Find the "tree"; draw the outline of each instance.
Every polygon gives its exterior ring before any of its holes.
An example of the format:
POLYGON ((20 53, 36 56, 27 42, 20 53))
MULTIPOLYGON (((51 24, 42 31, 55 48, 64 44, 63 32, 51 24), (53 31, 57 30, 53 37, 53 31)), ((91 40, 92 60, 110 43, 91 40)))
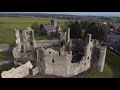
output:
POLYGON ((97 39, 101 39, 101 37, 103 37, 106 32, 109 28, 109 26, 107 25, 101 25, 101 23, 92 21, 93 22, 86 21, 82 21, 80 22, 76 21, 71 23, 67 26, 70 27, 71 30, 70 33, 71 38, 79 38, 84 39, 85 37, 88 33, 91 34, 92 34, 92 38, 97 39))
POLYGON ((86 38, 85 37, 85 31, 87 30, 83 29, 82 29, 80 33, 81 40, 82 39, 86 38))
POLYGON ((77 21, 74 22, 67 26, 70 27, 71 31, 70 29, 70 37, 73 38, 80 38, 81 33, 80 29, 81 31, 81 26, 79 22, 77 21))
POLYGON ((38 22, 34 22, 31 26, 31 28, 35 31, 33 32, 38 33, 40 29, 40 24, 39 26, 38 22))

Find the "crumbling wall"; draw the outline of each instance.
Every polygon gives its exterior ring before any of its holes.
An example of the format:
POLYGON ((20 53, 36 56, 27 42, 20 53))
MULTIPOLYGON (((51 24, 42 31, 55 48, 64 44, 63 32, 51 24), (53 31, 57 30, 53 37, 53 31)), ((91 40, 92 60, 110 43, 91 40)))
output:
MULTIPOLYGON (((41 60, 39 60, 40 62, 39 63, 44 61, 45 70, 44 73, 47 74, 61 76, 67 76, 67 67, 66 63, 68 59, 67 60, 68 53, 60 52, 56 51, 51 48, 47 48, 46 51, 43 47, 42 49, 44 53, 44 57, 41 57, 41 60)), ((72 54, 70 54, 71 58, 70 56, 69 60, 70 62, 72 58, 72 54)))
POLYGON ((21 43, 19 30, 16 30, 15 28, 16 34, 15 35, 16 39, 16 43, 15 47, 20 53, 21 47, 21 43))
POLYGON ((35 75, 39 73, 39 69, 38 66, 32 69, 32 74, 35 75))
POLYGON ((16 47, 14 47, 12 51, 14 59, 16 59, 20 58, 21 54, 20 56, 20 53, 16 47))
POLYGON ((1 74, 2 78, 22 78, 28 75, 29 75, 29 70, 33 68, 33 67, 30 61, 28 61, 28 62, 16 68, 13 68, 7 71, 3 71, 1 74))
POLYGON ((68 29, 64 32, 60 32, 60 41, 64 42, 62 43, 66 42, 66 43, 70 41, 70 28, 66 28, 68 29))
POLYGON ((84 54, 80 61, 78 62, 73 63, 71 62, 73 57, 72 55, 72 51, 69 52, 71 53, 66 52, 65 47, 67 47, 63 45, 63 48, 60 49, 60 51, 56 51, 51 48, 44 49, 44 48, 42 49, 44 54, 44 58, 42 58, 42 61, 44 61, 45 71, 44 73, 49 74, 60 76, 66 77, 70 77, 76 75, 89 69, 91 64, 91 60, 90 62, 92 54, 93 42, 95 41, 91 40, 91 35, 88 35, 87 41, 88 40, 87 42, 86 40, 86 45, 84 49, 84 54))
POLYGON ((84 53, 80 61, 75 63, 74 62, 71 68, 73 72, 73 75, 76 75, 83 72, 88 70, 91 66, 91 59, 93 46, 93 42, 94 42, 91 38, 91 34, 88 34, 87 38, 86 39, 86 43, 85 41, 86 45, 84 48, 84 53))
POLYGON ((60 41, 58 40, 36 40, 36 48, 40 47, 44 47, 51 46, 61 45, 60 41))
POLYGON ((23 31, 22 35, 23 37, 22 36, 23 41, 21 44, 20 37, 19 30, 15 30, 16 32, 15 37, 16 35, 16 44, 12 51, 14 59, 15 59, 14 63, 15 65, 20 64, 20 65, 27 62, 27 61, 31 61, 35 58, 33 57, 35 46, 36 48, 36 44, 34 36, 34 30, 32 28, 28 27, 23 31))
POLYGON ((23 38, 23 46, 25 51, 33 49, 36 47, 36 42, 35 44, 36 41, 34 37, 34 31, 31 27, 27 27, 23 32, 22 34, 23 38))

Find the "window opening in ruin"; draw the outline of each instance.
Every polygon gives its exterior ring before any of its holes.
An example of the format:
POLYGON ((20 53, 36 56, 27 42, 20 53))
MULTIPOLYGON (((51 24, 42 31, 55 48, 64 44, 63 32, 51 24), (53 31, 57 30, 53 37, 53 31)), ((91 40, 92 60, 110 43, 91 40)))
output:
POLYGON ((92 50, 92 47, 90 47, 90 50, 92 50))
POLYGON ((60 50, 59 52, 59 57, 60 55, 60 50))
POLYGON ((28 32, 26 32, 27 34, 28 36, 28 32))
POLYGON ((29 34, 32 36, 32 32, 31 30, 29 34))
POLYGON ((86 65, 86 63, 83 64, 86 65))
POLYGON ((42 58, 40 58, 40 61, 42 61, 42 58))
POLYGON ((51 52, 48 53, 51 54, 51 52))
POLYGON ((30 42, 30 45, 33 45, 33 42, 30 42))
POLYGON ((54 57, 52 60, 52 63, 54 63, 54 57))
POLYGON ((15 47, 19 46, 17 45, 19 44, 15 44, 15 47))
POLYGON ((21 45, 21 49, 24 49, 23 45, 22 47, 21 45))
POLYGON ((61 45, 63 45, 63 42, 61 42, 61 45))
POLYGON ((86 58, 89 59, 89 57, 86 58))

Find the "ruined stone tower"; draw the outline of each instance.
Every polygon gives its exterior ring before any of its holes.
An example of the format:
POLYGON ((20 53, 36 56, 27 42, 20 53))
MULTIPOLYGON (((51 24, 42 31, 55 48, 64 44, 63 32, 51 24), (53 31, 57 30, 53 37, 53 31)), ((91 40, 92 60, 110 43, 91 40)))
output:
POLYGON ((19 30, 16 30, 15 28, 16 34, 15 35, 16 39, 16 43, 15 46, 12 51, 13 55, 13 56, 15 59, 20 58, 21 45, 20 35, 19 30))
POLYGON ((51 20, 51 25, 55 26, 53 27, 56 28, 57 26, 57 20, 51 20))
POLYGON ((67 29, 66 38, 66 42, 70 42, 70 28, 67 29))
POLYGON ((19 30, 16 30, 15 28, 16 34, 15 33, 16 41, 16 47, 18 50, 19 52, 21 48, 21 43, 19 30))
POLYGON ((106 53, 107 47, 105 46, 100 46, 99 49, 99 55, 98 60, 97 69, 99 72, 103 72, 105 61, 106 53))
POLYGON ((28 27, 27 26, 26 30, 23 31, 23 46, 25 51, 30 50, 31 50, 36 47, 36 45, 34 35, 34 30, 32 28, 28 27))

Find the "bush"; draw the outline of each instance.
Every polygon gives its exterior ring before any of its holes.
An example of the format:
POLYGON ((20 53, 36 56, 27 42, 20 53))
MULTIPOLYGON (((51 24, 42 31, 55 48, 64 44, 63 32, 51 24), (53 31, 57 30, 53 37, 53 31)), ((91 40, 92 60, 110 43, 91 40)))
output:
POLYGON ((31 27, 34 31, 35 33, 39 32, 40 28, 40 25, 36 22, 34 22, 31 26, 31 27))

